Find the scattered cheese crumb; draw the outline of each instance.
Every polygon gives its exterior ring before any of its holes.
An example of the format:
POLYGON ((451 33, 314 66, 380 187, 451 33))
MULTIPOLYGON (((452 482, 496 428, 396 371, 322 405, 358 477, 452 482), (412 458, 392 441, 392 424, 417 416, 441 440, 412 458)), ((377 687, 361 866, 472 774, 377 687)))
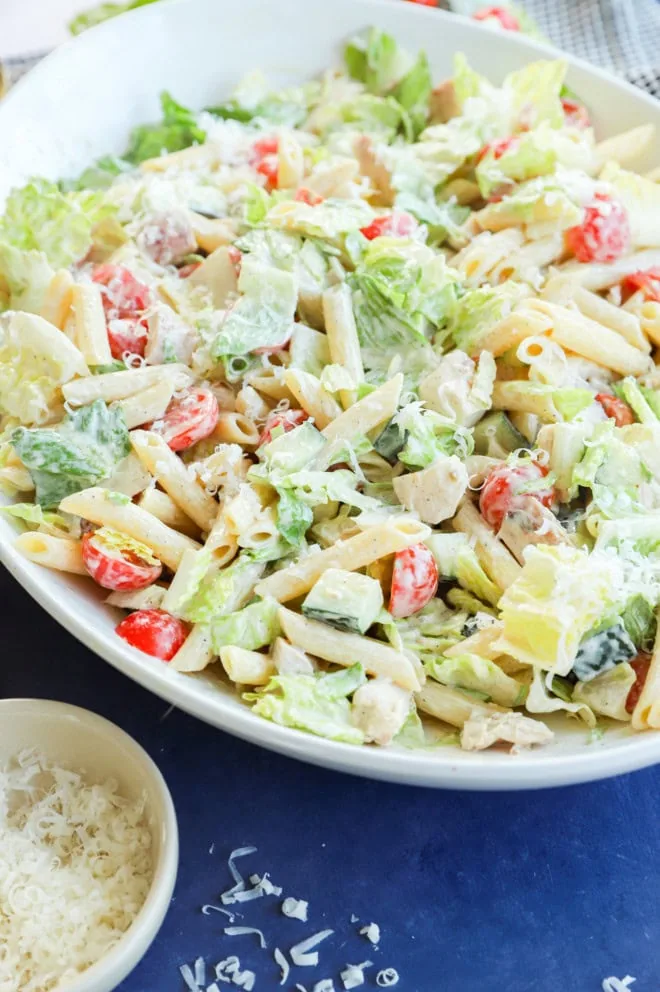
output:
POLYGON ((4 992, 44 992, 72 981, 98 960, 122 937, 143 905, 149 891, 153 874, 151 836, 144 814, 144 800, 130 802, 119 794, 116 780, 88 786, 80 774, 54 765, 31 749, 21 753, 0 772, 0 986, 4 992))
POLYGON ((275 961, 281 969, 281 978, 280 985, 284 985, 288 977, 290 970, 288 962, 284 954, 279 948, 275 948, 273 955, 275 961))
POLYGON ((288 897, 281 903, 281 911, 285 916, 306 922, 308 917, 308 902, 303 900, 299 900, 292 897, 288 897))
POLYGON ((377 945, 380 940, 380 928, 378 924, 372 922, 366 926, 362 927, 359 932, 360 934, 365 936, 373 945, 377 945))
POLYGON ((312 992, 335 992, 335 988, 332 979, 322 979, 313 986, 312 992))
POLYGON ((396 985, 400 979, 397 970, 390 967, 382 970, 377 974, 376 981, 377 985, 381 987, 388 987, 396 985))
POLYGON ((364 970, 372 965, 372 961, 366 961, 356 965, 347 964, 346 969, 340 973, 340 977, 346 991, 363 985, 365 981, 364 970))
POLYGON ((603 980, 602 985, 603 992, 628 992, 629 988, 636 980, 633 976, 626 975, 622 980, 615 977, 610 977, 603 980))
POLYGON ((326 929, 315 934, 293 946, 289 952, 292 962, 298 966, 317 966, 319 959, 318 952, 311 950, 334 932, 332 929, 326 929))
POLYGON ((195 972, 194 973, 194 980, 198 986, 204 986, 206 983, 206 971, 204 959, 202 957, 198 957, 194 963, 195 972))
POLYGON ((266 949, 267 945, 263 932, 259 929, 247 926, 237 926, 233 927, 224 928, 224 933, 229 936, 235 936, 253 934, 257 935, 262 949, 266 949))
POLYGON ((212 904, 205 904, 202 908, 203 915, 209 915, 212 911, 220 913, 227 916, 232 924, 239 914, 235 914, 228 910, 216 906, 212 904))
POLYGON ((350 921, 351 923, 355 923, 359 921, 359 917, 354 914, 351 914, 350 921))

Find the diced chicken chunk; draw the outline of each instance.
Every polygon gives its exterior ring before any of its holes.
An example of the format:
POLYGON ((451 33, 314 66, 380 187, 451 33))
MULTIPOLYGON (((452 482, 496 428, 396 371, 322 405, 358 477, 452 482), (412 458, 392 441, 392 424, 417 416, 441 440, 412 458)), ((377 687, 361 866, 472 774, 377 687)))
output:
MULTIPOLYGON (((489 397, 473 393, 473 384, 477 364, 465 353, 457 349, 442 358, 437 368, 420 382, 419 393, 429 409, 448 417, 463 426, 473 427, 483 415, 489 403, 489 397)), ((494 364, 491 359, 494 379, 494 364)))
POLYGON ((434 525, 453 517, 468 485, 468 474, 464 465, 456 455, 440 457, 427 468, 420 471, 403 475, 393 480, 394 490, 399 501, 409 510, 418 514, 422 521, 434 525))
POLYGON ((452 79, 447 79, 432 90, 429 103, 430 124, 446 123, 451 119, 460 114, 460 107, 457 98, 453 81, 452 79))
POLYGON ((461 747, 466 750, 480 750, 488 748, 499 741, 506 742, 516 746, 528 748, 535 745, 542 745, 548 743, 554 738, 554 734, 544 723, 530 718, 518 712, 496 712, 488 714, 475 710, 463 726, 461 734, 461 747))
POLYGON ((184 322, 172 308, 163 303, 157 303, 150 310, 147 319, 148 323, 147 342, 145 350, 145 358, 148 365, 157 365, 174 361, 189 365, 197 341, 195 332, 184 322))
POLYGON ((384 745, 389 744, 402 727, 410 711, 411 693, 393 684, 387 679, 378 677, 370 680, 358 689, 353 696, 352 713, 352 722, 364 733, 366 741, 384 745))
POLYGON ((156 214, 148 216, 137 236, 137 242, 140 248, 147 256, 160 265, 169 265, 179 261, 196 250, 197 244, 191 223, 186 212, 180 211, 166 214, 156 214))

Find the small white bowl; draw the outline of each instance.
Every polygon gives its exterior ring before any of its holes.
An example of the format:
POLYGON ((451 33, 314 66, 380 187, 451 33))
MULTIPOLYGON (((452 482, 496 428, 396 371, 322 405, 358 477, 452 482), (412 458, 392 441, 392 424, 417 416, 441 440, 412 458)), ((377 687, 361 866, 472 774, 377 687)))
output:
POLYGON ((74 980, 57 987, 62 992, 112 992, 143 957, 161 926, 169 906, 176 879, 178 864, 178 830, 173 802, 164 778, 151 758, 129 735, 107 720, 87 710, 61 702, 36 699, 0 699, 0 766, 23 748, 35 748, 50 761, 84 774, 87 781, 95 783, 112 777, 118 781, 121 794, 132 800, 147 794, 146 817, 152 836, 154 867, 154 876, 146 901, 126 933, 108 953, 74 980))

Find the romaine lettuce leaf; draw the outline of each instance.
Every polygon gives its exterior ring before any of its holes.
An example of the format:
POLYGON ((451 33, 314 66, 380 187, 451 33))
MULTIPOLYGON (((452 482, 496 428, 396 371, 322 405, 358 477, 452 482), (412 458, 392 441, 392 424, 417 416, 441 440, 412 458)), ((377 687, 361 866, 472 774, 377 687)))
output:
POLYGON ((280 675, 273 677, 263 691, 244 694, 244 700, 254 703, 253 712, 278 724, 306 731, 330 739, 353 744, 363 744, 364 734, 351 723, 351 707, 348 697, 367 681, 361 665, 354 666, 328 674, 306 675, 280 675))
POLYGON ((426 671, 433 678, 445 685, 480 692, 497 704, 508 707, 523 705, 527 691, 525 686, 506 674, 495 662, 473 654, 466 653, 455 657, 435 659, 425 664, 426 671))
POLYGON ((121 409, 108 407, 101 399, 70 413, 58 428, 27 429, 20 426, 12 433, 11 440, 17 454, 32 476, 36 489, 36 502, 45 507, 57 506, 66 496, 89 487, 110 476, 118 464, 131 450, 127 427, 121 409))
POLYGON ((257 650, 272 643, 279 635, 281 630, 278 618, 280 604, 273 599, 265 599, 251 604, 238 611, 213 619, 210 629, 214 654, 220 654, 220 648, 228 645, 237 646, 247 650, 257 650))
POLYGON ((0 243, 0 283, 4 280, 9 292, 8 309, 34 313, 39 313, 42 307, 45 293, 54 274, 53 270, 43 252, 35 251, 22 251, 6 243, 0 243))
POLYGON ((517 186, 512 193, 501 200, 489 204, 479 212, 479 224, 484 229, 496 231, 513 226, 552 224, 554 230, 565 230, 580 223, 583 212, 572 196, 572 191, 568 190, 558 170, 550 176, 543 176, 526 181, 517 186))
POLYGON ((393 94, 398 103, 408 113, 412 127, 412 136, 416 137, 425 127, 429 113, 429 101, 433 83, 428 60, 425 53, 421 52, 412 66, 401 79, 396 86, 393 94))
POLYGON ((278 528, 283 538, 294 547, 300 547, 308 530, 313 522, 313 511, 310 505, 295 492, 285 487, 281 487, 277 489, 279 498, 277 509, 277 518, 278 528))
POLYGON ((211 346, 211 356, 217 360, 227 356, 237 356, 244 355, 258 348, 277 346, 287 342, 291 335, 297 302, 297 286, 294 278, 291 274, 264 264, 251 255, 243 259, 238 285, 241 296, 227 313, 211 346))
POLYGON ((345 62, 349 73, 352 78, 364 84, 369 92, 382 96, 392 90, 397 82, 402 79, 411 61, 409 54, 399 47, 394 37, 373 27, 366 34, 353 37, 347 44, 344 53, 345 62))
MULTIPOLYGON (((133 170, 133 166, 123 159, 110 155, 98 159, 95 163, 84 170, 77 179, 59 182, 60 188, 65 192, 89 190, 103 190, 112 185, 117 176, 133 170)), ((148 2, 155 2, 155 0, 148 0, 148 2)))
POLYGON ((168 92, 164 91, 160 98, 163 120, 158 124, 137 126, 131 133, 129 147, 123 158, 132 164, 137 165, 146 160, 158 157, 165 152, 169 153, 182 150, 194 144, 204 143, 207 134, 198 124, 196 115, 192 111, 178 103, 168 92))
POLYGON ((66 533, 68 527, 65 517, 60 514, 44 511, 39 504, 25 503, 18 503, 6 506, 0 506, 0 512, 18 520, 30 527, 44 527, 66 533))
POLYGON ((510 281, 496 287, 484 286, 467 292, 460 298, 451 319, 450 327, 454 342, 458 348, 472 357, 480 351, 479 342, 491 331, 494 326, 510 314, 517 303, 529 294, 529 289, 518 283, 510 281))
POLYGON ((56 184, 44 179, 33 179, 25 187, 12 189, 6 202, 4 215, 0 221, 0 244, 4 243, 23 252, 43 252, 50 264, 55 268, 67 267, 73 263, 78 262, 86 255, 93 243, 93 228, 101 221, 113 215, 117 209, 104 200, 103 192, 79 192, 63 193, 56 184))
POLYGON ((380 237, 370 243, 354 273, 348 278, 353 292, 353 306, 361 347, 381 353, 425 342, 433 330, 445 327, 455 313, 459 291, 459 278, 457 273, 447 266, 443 258, 427 247, 409 239, 380 237))
POLYGON ((256 560, 254 555, 243 550, 232 564, 218 571, 203 569, 204 561, 200 559, 200 567, 196 574, 197 586, 188 590, 189 595, 186 601, 180 604, 178 615, 193 623, 209 623, 217 618, 233 613, 241 609, 252 595, 252 591, 264 570, 264 563, 256 560))
POLYGON ((542 545, 526 549, 525 563, 519 576, 505 591, 499 603, 504 630, 496 645, 499 649, 520 661, 564 675, 571 671, 581 642, 585 635, 608 617, 616 614, 619 603, 628 598, 622 566, 616 555, 589 553, 566 545, 553 547, 542 545))
POLYGON ((573 689, 572 698, 575 703, 585 704, 594 712, 621 721, 630 721, 632 715, 626 711, 626 704, 629 693, 636 680, 636 673, 630 664, 624 662, 588 682, 578 682, 573 689))
POLYGON ((426 468, 441 456, 457 455, 462 458, 471 454, 474 448, 474 444, 471 431, 430 410, 423 410, 420 403, 408 403, 396 416, 395 421, 407 434, 406 442, 398 457, 401 462, 411 468, 426 468))
POLYGON ((374 217, 374 210, 362 199, 346 200, 329 197, 320 204, 312 206, 302 202, 292 200, 280 201, 270 208, 263 223, 275 229, 330 241, 335 241, 352 231, 356 231, 370 224, 374 217))

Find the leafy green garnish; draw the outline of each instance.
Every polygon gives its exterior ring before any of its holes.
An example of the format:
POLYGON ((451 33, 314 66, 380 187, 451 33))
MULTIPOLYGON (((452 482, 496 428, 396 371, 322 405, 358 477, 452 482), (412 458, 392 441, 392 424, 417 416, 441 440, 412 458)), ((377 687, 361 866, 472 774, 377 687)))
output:
POLYGON ((68 415, 57 429, 48 428, 30 429, 19 427, 12 434, 11 441, 19 457, 29 471, 36 486, 36 502, 43 507, 56 506, 67 496, 93 485, 111 475, 118 463, 131 449, 128 432, 122 411, 118 408, 109 408, 100 398, 90 405, 79 409, 68 415))
POLYGON ((123 158, 135 165, 149 159, 158 157, 165 152, 170 153, 182 150, 194 144, 202 144, 206 138, 206 132, 198 125, 196 115, 190 110, 177 102, 166 90, 160 97, 163 119, 159 124, 138 126, 131 133, 129 147, 123 158))
POLYGON ((106 203, 101 192, 79 192, 63 193, 56 184, 44 179, 32 179, 26 186, 12 190, 6 202, 4 215, 0 221, 0 243, 5 242, 13 248, 26 252, 32 251, 43 252, 50 264, 56 268, 66 267, 81 260, 88 253, 93 241, 93 228, 98 223, 115 212, 115 207, 106 203))

